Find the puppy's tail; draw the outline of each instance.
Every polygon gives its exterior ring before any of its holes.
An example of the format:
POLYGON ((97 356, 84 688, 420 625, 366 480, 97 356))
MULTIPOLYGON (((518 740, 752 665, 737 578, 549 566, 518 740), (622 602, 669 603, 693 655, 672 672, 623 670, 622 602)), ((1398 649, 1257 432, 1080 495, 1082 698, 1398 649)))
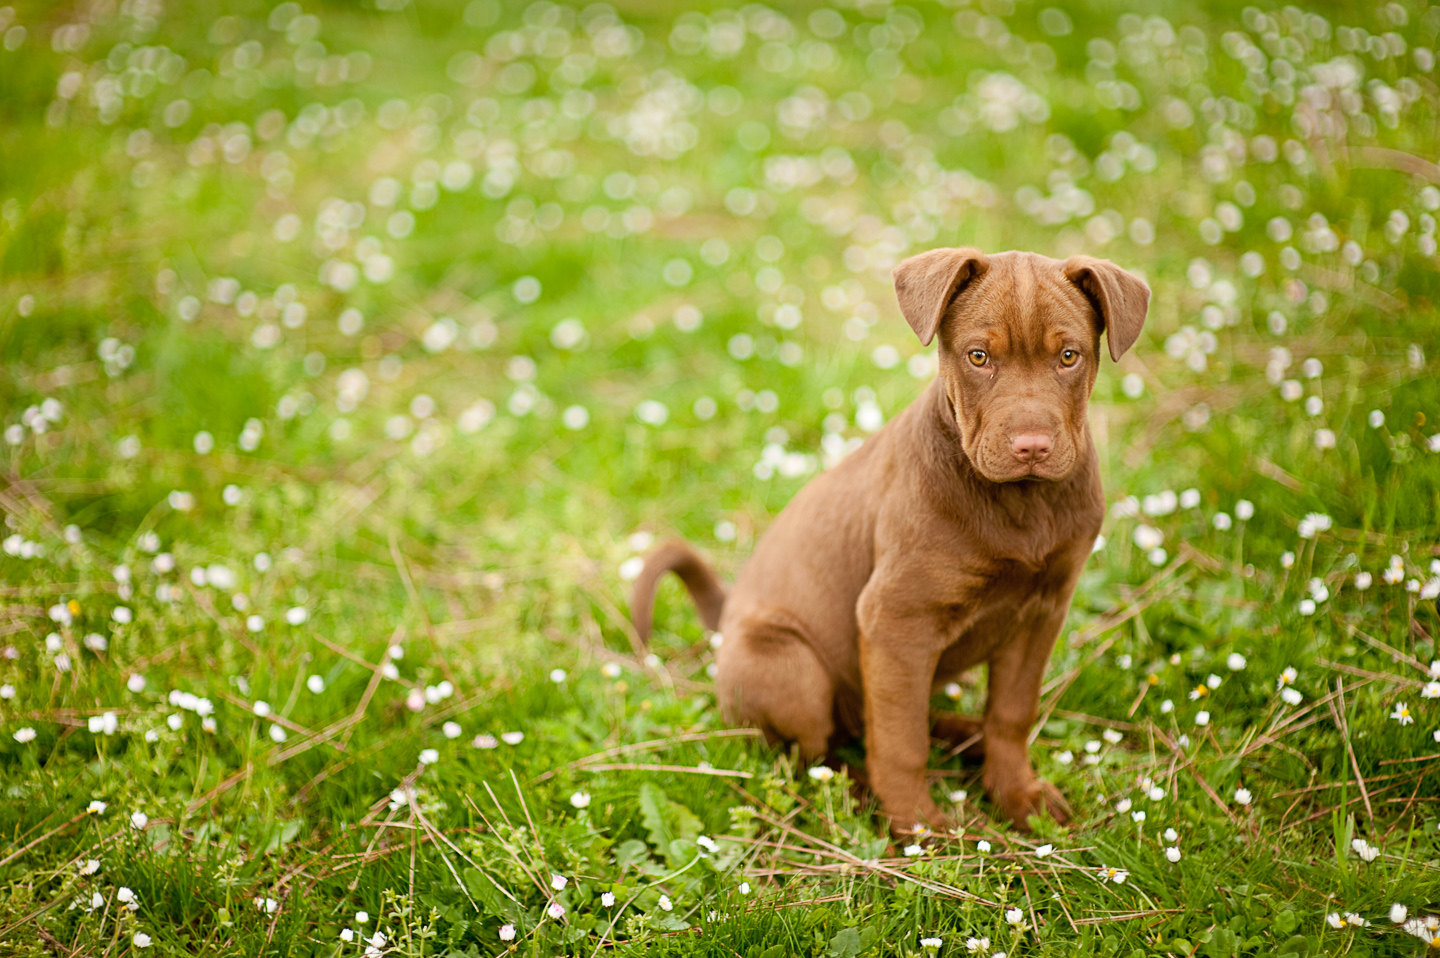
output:
POLYGON ((660 544, 646 556, 643 567, 634 584, 630 609, 633 624, 642 643, 648 644, 653 624, 653 603, 658 582, 665 573, 673 571, 679 576, 696 605, 704 625, 711 630, 717 629, 726 596, 725 588, 705 560, 687 543, 678 539, 671 539, 660 544))

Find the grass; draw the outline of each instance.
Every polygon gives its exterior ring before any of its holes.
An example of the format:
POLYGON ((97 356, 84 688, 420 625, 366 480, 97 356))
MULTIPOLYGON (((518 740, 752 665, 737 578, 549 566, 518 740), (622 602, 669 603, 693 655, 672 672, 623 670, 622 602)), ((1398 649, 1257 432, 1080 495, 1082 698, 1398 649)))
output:
MULTIPOLYGON (((25 3, 0 10, 0 506, 7 528, 0 563, 0 954, 315 955, 866 955, 967 954, 967 937, 1015 955, 1420 955, 1424 918, 1439 909, 1437 706, 1429 696, 1440 584, 1440 429, 1436 9, 1409 4, 1247 8, 1158 4, 1143 18, 1101 2, 1053 8, 1027 2, 751 6, 416 4, 25 3), (911 251, 959 244, 1105 256, 1148 277, 1156 296, 1138 348, 1102 372, 1091 411, 1112 511, 1051 666, 1033 757, 1077 808, 1071 828, 1040 820, 1029 838, 992 822, 975 770, 936 753, 936 793, 957 809, 964 837, 909 856, 889 844, 872 806, 720 721, 707 680, 708 641, 677 585, 661 592, 653 657, 630 641, 621 568, 655 535, 685 535, 732 578, 757 537, 807 478, 915 396, 934 367, 895 309, 887 269, 911 251)), ((984 681, 954 690, 961 708, 978 709, 984 681)))

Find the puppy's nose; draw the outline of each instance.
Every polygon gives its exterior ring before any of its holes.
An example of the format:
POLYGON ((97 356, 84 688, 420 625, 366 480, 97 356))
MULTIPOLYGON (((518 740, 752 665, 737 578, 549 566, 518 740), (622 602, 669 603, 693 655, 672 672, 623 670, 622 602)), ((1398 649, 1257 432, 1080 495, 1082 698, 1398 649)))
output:
POLYGON ((1020 462, 1040 462, 1048 458, 1052 447, 1051 436, 1035 433, 1015 436, 1012 440, 1012 452, 1020 462))

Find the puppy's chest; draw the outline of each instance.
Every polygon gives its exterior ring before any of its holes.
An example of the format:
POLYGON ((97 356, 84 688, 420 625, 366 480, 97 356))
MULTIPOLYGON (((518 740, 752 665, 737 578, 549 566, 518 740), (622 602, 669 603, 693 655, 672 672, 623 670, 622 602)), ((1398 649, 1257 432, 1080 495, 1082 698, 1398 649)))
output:
POLYGON ((1099 530, 1103 516, 1103 499, 1097 487, 1092 494, 1068 496, 1057 502, 1027 503, 1025 508, 1014 508, 984 517, 972 532, 981 547, 975 551, 988 556, 993 566, 987 571, 997 587, 1004 588, 1010 583, 1024 582, 1029 576, 1041 581, 1052 572, 1057 560, 1083 542, 1093 541, 1099 530))
POLYGON ((950 640, 937 671, 941 674, 955 674, 990 658, 997 648, 1049 618, 1068 604, 1069 565, 1057 557, 1056 561, 1037 570, 1014 563, 1007 563, 982 577, 980 587, 969 591, 965 598, 949 605, 946 610, 948 621, 941 626, 950 640))
POLYGON ((1038 603, 1048 602, 1056 593, 1065 576, 1063 571, 1053 566, 1035 569, 1016 563, 1008 563, 979 579, 979 587, 966 588, 967 595, 951 607, 951 616, 961 629, 972 622, 998 615, 1013 617, 1029 610, 1038 603))

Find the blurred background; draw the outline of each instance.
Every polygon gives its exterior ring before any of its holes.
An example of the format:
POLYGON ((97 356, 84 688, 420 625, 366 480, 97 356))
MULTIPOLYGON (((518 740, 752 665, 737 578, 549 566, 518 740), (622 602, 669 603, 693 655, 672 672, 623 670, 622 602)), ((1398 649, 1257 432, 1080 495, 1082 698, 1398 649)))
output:
MULTIPOLYGON (((502 920, 537 947, 586 949, 619 933, 594 896, 676 865, 670 841, 723 830, 741 796, 703 775, 660 774, 660 800, 625 773, 538 775, 613 745, 720 727, 708 695, 706 637, 677 587, 662 593, 656 658, 630 644, 624 585, 655 535, 687 536, 731 579, 758 535, 807 479, 838 461, 915 397, 936 368, 896 310, 888 271, 907 254, 955 245, 1106 257, 1146 278, 1155 292, 1144 336, 1120 364, 1103 367, 1090 414, 1113 510, 1052 670, 1038 752, 1092 825, 1143 774, 1197 792, 1188 821, 1224 846, 1179 889, 1155 834, 1110 856, 1154 880, 1146 903, 1091 902, 1093 877, 1031 877, 1093 915, 1147 912, 1112 938, 1140 948, 1250 914, 1215 892, 1216 876, 1251 867, 1309 924, 1241 924, 1236 939, 1319 948, 1326 894, 1380 907, 1391 886, 1343 867, 1360 793, 1301 796, 1290 865, 1221 813, 1161 742, 1214 743, 1194 768, 1214 796, 1354 781, 1407 761, 1402 820, 1430 808, 1431 726, 1391 715, 1403 698, 1421 714, 1440 592, 1440 382, 1435 373, 1440 128, 1434 67, 1440 8, 1417 3, 1293 5, 993 1, 754 4, 416 2, 91 2, 0 5, 0 510, 4 516, 0 767, 7 789, 0 937, 37 909, 67 947, 141 933, 178 948, 228 940, 319 953, 361 905, 410 929, 428 894, 453 953, 492 953, 502 920), (504 844, 388 857, 338 826, 386 820, 503 834, 478 813, 481 780, 510 789, 489 811, 527 797, 569 890, 530 887, 504 844), (92 892, 65 864, 103 845, 146 890, 137 918, 118 904, 110 926, 61 907, 92 892), (1359 681, 1351 720, 1318 703, 1309 720, 1275 727, 1286 666, 1300 666, 1307 699, 1359 681), (1104 716, 1141 748, 1088 737, 1085 716, 1104 716), (1195 927, 1169 894, 1219 910, 1195 927), (96 799, 111 818, 61 828, 96 799), (1237 744, 1251 726, 1270 728, 1264 747, 1237 744)), ((906 905, 879 886, 809 912, 827 949, 865 907, 891 908, 886 941, 981 919, 906 905)), ((673 764, 709 762, 790 783, 796 769, 739 738, 684 746, 673 764)), ((693 907, 778 871, 739 846, 684 895, 693 907)), ((849 809, 843 838, 805 801, 801 826, 870 859, 885 845, 862 807, 849 809)), ((717 934, 757 947, 812 940, 781 910, 717 934)), ((635 948, 709 918, 657 910, 658 884, 625 934, 635 948)), ((1026 921, 1083 931, 1037 897, 1026 921)), ((957 803, 982 821, 979 784, 957 803)))

